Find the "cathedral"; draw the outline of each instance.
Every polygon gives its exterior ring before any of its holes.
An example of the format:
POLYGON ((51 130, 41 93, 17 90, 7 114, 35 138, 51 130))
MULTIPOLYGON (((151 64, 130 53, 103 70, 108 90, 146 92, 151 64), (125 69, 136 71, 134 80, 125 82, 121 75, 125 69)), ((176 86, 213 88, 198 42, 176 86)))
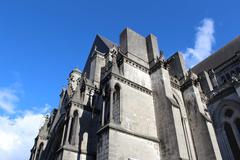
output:
POLYGON ((81 72, 77 67, 71 71, 68 78, 68 85, 60 92, 60 100, 58 108, 53 110, 50 115, 46 117, 44 125, 40 129, 31 152, 30 160, 223 160, 240 160, 240 35, 235 39, 192 68, 186 69, 182 53, 177 52, 165 60, 163 53, 158 46, 157 38, 151 34, 145 37, 128 28, 121 31, 119 44, 114 43, 98 34, 94 41, 84 68, 81 72))

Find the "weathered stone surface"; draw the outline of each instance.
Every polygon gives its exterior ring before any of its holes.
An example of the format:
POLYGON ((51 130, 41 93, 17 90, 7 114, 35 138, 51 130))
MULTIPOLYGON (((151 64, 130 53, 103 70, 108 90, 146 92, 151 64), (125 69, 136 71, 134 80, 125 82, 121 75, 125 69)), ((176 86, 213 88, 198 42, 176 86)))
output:
MULTIPOLYGON (((232 74, 233 78, 226 83, 220 79, 222 75, 235 69, 235 74, 240 72, 238 55, 230 57, 232 61, 227 61, 222 65, 215 68, 209 68, 201 70, 204 63, 200 63, 199 67, 195 67, 199 75, 186 71, 182 55, 178 52, 166 60, 159 53, 157 38, 151 34, 145 38, 127 27, 120 35, 120 46, 97 34, 82 74, 78 69, 74 69, 69 76, 68 88, 61 90, 59 107, 47 119, 36 138, 31 154, 30 160, 129 160, 214 160, 233 159, 240 155, 240 141, 239 136, 240 120, 239 81, 238 76, 232 74), (235 138, 229 137, 231 133, 223 129, 226 123, 233 127, 235 138)), ((230 46, 239 46, 232 41, 230 46)), ((205 62, 212 61, 212 57, 205 62)), ((224 50, 216 55, 223 54, 224 50)))

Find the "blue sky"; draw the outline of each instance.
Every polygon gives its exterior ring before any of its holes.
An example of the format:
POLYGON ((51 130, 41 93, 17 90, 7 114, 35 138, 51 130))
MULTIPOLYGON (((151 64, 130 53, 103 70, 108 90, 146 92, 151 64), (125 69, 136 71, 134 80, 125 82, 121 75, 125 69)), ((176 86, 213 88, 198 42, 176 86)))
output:
MULTIPOLYGON (((34 127, 29 126, 32 135, 37 134, 37 128, 40 124, 41 117, 52 108, 58 106, 59 96, 62 87, 67 84, 67 77, 72 68, 77 66, 82 70, 93 41, 96 34, 100 34, 115 42, 118 42, 120 33, 126 26, 145 36, 152 33, 158 37, 159 45, 167 57, 177 51, 183 51, 190 67, 234 38, 239 35, 240 21, 239 22, 240 9, 239 11, 240 1, 232 1, 226 0, 216 1, 200 0, 202 1, 190 0, 176 1, 170 0, 166 1, 158 0, 139 1, 135 0, 128 1, 126 0, 117 1, 103 0, 99 1, 87 0, 70 0, 66 1, 60 0, 0 0, 0 95, 0 130, 0 138, 7 135, 3 130, 7 130, 14 135, 7 138, 14 142, 16 140, 11 137, 19 137, 20 132, 15 131, 21 127, 20 122, 26 123, 27 118, 36 120, 34 127)), ((8 149, 1 147, 3 144, 0 139, 0 158, 5 154, 5 159, 14 159, 17 157, 11 156, 15 148, 10 145, 8 149)), ((25 160, 29 155, 28 151, 33 141, 32 138, 18 156, 25 160)), ((19 139, 19 146, 22 146, 25 141, 19 139)))

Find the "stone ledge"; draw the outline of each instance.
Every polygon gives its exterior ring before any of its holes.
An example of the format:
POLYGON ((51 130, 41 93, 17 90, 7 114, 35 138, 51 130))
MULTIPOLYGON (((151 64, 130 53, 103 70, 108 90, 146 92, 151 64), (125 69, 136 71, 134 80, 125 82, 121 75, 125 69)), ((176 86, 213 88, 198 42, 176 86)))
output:
POLYGON ((159 143, 159 140, 157 138, 153 137, 140 134, 136 133, 133 132, 125 129, 118 125, 112 124, 113 123, 108 123, 97 131, 97 134, 101 134, 103 132, 108 129, 112 129, 123 133, 128 134, 132 136, 133 136, 144 139, 150 141, 157 143, 159 143))

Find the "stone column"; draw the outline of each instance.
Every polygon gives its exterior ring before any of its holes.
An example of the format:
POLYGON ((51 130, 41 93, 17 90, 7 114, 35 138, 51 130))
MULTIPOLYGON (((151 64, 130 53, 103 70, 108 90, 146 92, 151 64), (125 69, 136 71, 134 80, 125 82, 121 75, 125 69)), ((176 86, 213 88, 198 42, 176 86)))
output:
POLYGON ((110 109, 110 116, 109 119, 110 117, 109 121, 110 123, 114 122, 113 119, 113 96, 114 90, 111 86, 110 93, 110 107, 109 105, 110 109))
POLYGON ((30 160, 34 160, 35 155, 33 151, 31 154, 30 160))
POLYGON ((79 144, 79 140, 80 126, 81 128, 79 120, 80 118, 80 114, 79 112, 77 119, 77 127, 76 131, 75 144, 77 147, 79 144))
POLYGON ((64 144, 64 140, 65 134, 67 128, 66 124, 66 120, 65 119, 63 131, 63 135, 61 141, 61 146, 65 145, 64 144))
POLYGON ((33 151, 32 159, 30 160, 35 160, 36 156, 36 154, 37 150, 35 149, 34 153, 33 151))
POLYGON ((218 86, 217 78, 216 77, 215 72, 212 68, 209 72, 209 76, 211 80, 213 87, 213 89, 217 88, 218 86))
POLYGON ((194 160, 198 159, 196 157, 195 148, 194 150, 193 140, 191 134, 191 132, 188 120, 186 119, 188 118, 183 118, 183 127, 186 139, 187 147, 188 147, 189 157, 190 160, 194 160))
POLYGON ((65 144, 69 145, 69 137, 71 126, 72 121, 73 117, 74 116, 69 116, 69 120, 68 124, 67 133, 66 137, 65 144))
POLYGON ((193 139, 198 159, 213 159, 220 160, 222 159, 218 144, 211 120, 209 115, 206 111, 206 105, 203 101, 198 87, 199 83, 197 83, 197 79, 196 75, 190 75, 185 83, 183 89, 182 87, 183 95, 188 115, 189 121, 191 127, 193 139))
POLYGON ((103 101, 102 112, 102 119, 101 126, 104 126, 104 121, 105 117, 104 119, 105 113, 105 97, 103 101))
POLYGON ((167 159, 189 159, 189 155, 186 142, 182 121, 182 117, 179 105, 175 101, 173 97, 173 91, 170 80, 170 77, 167 64, 160 60, 154 67, 151 74, 152 86, 155 110, 156 110, 156 115, 158 135, 159 139, 161 139, 160 147, 163 149, 159 151, 164 156, 160 158, 167 159))

